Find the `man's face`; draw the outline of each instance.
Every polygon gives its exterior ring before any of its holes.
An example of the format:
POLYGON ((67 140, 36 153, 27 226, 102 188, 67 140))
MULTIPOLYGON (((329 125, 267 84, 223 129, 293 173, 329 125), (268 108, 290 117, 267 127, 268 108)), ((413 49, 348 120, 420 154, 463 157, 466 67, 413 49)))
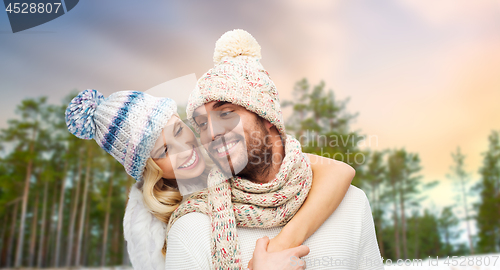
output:
POLYGON ((193 112, 193 117, 200 130, 200 140, 215 163, 228 175, 237 175, 252 180, 269 170, 271 164, 272 148, 269 142, 269 132, 264 123, 264 120, 253 113, 240 106, 225 102, 218 102, 214 101, 199 107, 193 112))

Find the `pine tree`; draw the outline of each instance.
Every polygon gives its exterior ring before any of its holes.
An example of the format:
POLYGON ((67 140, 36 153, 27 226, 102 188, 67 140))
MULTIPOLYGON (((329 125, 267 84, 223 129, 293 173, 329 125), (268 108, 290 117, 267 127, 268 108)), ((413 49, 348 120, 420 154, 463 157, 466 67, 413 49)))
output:
POLYGON ((66 267, 71 266, 73 256, 74 246, 74 238, 75 224, 78 211, 79 200, 81 184, 81 179, 83 166, 84 150, 81 146, 77 152, 78 159, 77 164, 76 174, 73 178, 73 183, 74 188, 72 198, 72 204, 70 214, 70 221, 68 231, 69 229, 68 238, 68 243, 66 261, 66 267))
POLYGON ((43 200, 42 207, 41 228, 40 238, 39 240, 40 246, 38 251, 37 262, 37 267, 40 268, 43 266, 44 260, 43 261, 44 255, 44 249, 45 245, 44 244, 46 241, 45 237, 46 227, 45 229, 46 223, 47 202, 48 192, 48 181, 45 181, 44 184, 43 200))
POLYGON ((13 162, 25 167, 23 193, 22 198, 20 224, 18 234, 14 263, 14 267, 21 267, 23 260, 23 252, 25 231, 25 227, 27 210, 31 179, 32 181, 34 167, 37 159, 45 149, 44 144, 40 142, 39 137, 43 137, 43 133, 47 132, 44 120, 48 112, 47 110, 46 97, 41 97, 36 99, 25 99, 17 106, 16 113, 20 115, 20 119, 9 120, 7 129, 2 130, 0 137, 0 141, 9 142, 14 143, 14 151, 10 154, 12 163, 13 162))
POLYGON ((442 254, 442 248, 443 244, 439 232, 439 221, 437 216, 427 209, 424 210, 422 215, 415 213, 410 217, 408 219, 408 229, 409 233, 408 238, 412 244, 407 247, 410 254, 413 254, 414 258, 424 259, 428 256, 436 256, 442 254))
MULTIPOLYGON (((306 79, 304 79, 296 83, 293 94, 295 98, 294 101, 283 101, 283 107, 292 106, 293 110, 292 115, 287 122, 287 132, 293 132, 301 143, 304 152, 316 154, 322 156, 339 160, 349 164, 356 169, 365 162, 365 154, 359 150, 358 144, 364 138, 356 132, 350 131, 350 123, 358 114, 351 114, 346 111, 346 106, 349 100, 337 100, 332 90, 325 91, 326 84, 322 82, 312 88, 306 79)), ((353 181, 353 185, 360 185, 356 176, 353 181)))
POLYGON ((467 199, 467 195, 466 188, 468 181, 468 174, 464 168, 465 164, 464 163, 465 156, 461 152, 460 146, 459 148, 458 146, 456 152, 451 154, 454 164, 450 168, 452 173, 448 177, 458 183, 459 187, 460 187, 461 199, 465 215, 464 221, 466 222, 467 233, 469 245, 470 254, 474 254, 474 250, 470 228, 469 219, 470 219, 467 199))
POLYGON ((444 241, 442 251, 444 255, 448 256, 453 254, 454 249, 451 243, 451 239, 456 239, 459 237, 459 233, 456 228, 458 226, 459 222, 458 218, 453 214, 452 207, 448 206, 449 207, 444 207, 438 220, 439 227, 444 241))
POLYGON ((75 266, 81 266, 81 254, 82 242, 86 210, 89 187, 89 183, 92 176, 92 154, 93 146, 87 144, 87 155, 86 170, 84 183, 83 196, 83 200, 80 212, 80 217, 79 228, 77 238, 77 242, 75 260, 75 266))
POLYGON ((398 200, 400 195, 398 191, 400 190, 401 180, 403 177, 403 173, 405 162, 401 152, 394 151, 388 158, 388 178, 390 186, 389 194, 393 205, 393 212, 392 216, 393 218, 394 238, 395 242, 394 245, 394 249, 396 258, 401 258, 401 250, 400 239, 401 235, 399 223, 400 218, 398 214, 399 209, 398 200))
POLYGON ((110 161, 111 165, 110 172, 108 187, 106 199, 105 212, 105 217, 103 229, 104 233, 103 232, 102 251, 101 262, 101 266, 105 266, 106 260, 107 249, 108 235, 109 224, 111 207, 112 196, 113 190, 114 172, 116 164, 113 159, 113 161, 110 161))
POLYGON ((492 131, 488 139, 489 141, 489 146, 487 151, 483 155, 483 164, 479 171, 481 175, 481 180, 475 188, 480 191, 480 202, 476 204, 477 212, 476 220, 478 229, 478 236, 479 240, 477 244, 478 252, 485 253, 496 252, 500 252, 500 137, 498 131, 492 131))
POLYGON ((421 169, 419 155, 414 153, 409 153, 403 149, 393 151, 389 154, 388 161, 388 174, 387 178, 390 188, 387 194, 393 204, 393 222, 394 226, 395 252, 396 257, 405 259, 409 258, 408 245, 407 237, 408 233, 406 216, 408 207, 418 207, 420 202, 426 197, 421 196, 422 192, 434 187, 438 183, 435 181, 428 183, 422 183, 421 179, 422 177, 419 173, 421 169))

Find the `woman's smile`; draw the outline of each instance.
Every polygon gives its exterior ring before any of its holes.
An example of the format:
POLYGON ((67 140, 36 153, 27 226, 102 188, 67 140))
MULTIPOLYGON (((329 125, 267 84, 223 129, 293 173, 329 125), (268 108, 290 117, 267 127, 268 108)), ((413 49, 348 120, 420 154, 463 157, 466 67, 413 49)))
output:
POLYGON ((197 165, 199 160, 199 156, 193 145, 192 150, 192 152, 190 156, 182 165, 177 168, 180 170, 188 170, 193 169, 197 165))
POLYGON ((200 176, 205 169, 205 161, 199 148, 199 144, 193 132, 175 115, 167 123, 163 130, 161 135, 157 140, 154 150, 152 152, 152 156, 156 164, 159 166, 163 173, 163 178, 168 179, 193 179, 200 176))

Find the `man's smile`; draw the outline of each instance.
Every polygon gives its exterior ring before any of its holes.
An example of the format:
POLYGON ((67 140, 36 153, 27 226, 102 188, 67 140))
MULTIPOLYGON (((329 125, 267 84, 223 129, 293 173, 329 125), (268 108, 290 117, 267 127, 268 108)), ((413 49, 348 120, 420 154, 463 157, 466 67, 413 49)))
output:
POLYGON ((219 157, 223 157, 228 155, 240 141, 241 140, 233 140, 227 143, 218 144, 217 146, 213 147, 212 148, 212 152, 217 153, 218 158, 219 157))

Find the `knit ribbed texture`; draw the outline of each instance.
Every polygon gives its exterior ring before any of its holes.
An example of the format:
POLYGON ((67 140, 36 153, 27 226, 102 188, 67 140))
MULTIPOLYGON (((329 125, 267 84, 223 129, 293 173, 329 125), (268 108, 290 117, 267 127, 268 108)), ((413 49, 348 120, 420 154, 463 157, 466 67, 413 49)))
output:
MULTIPOLYGON (((363 191, 355 187, 351 186, 337 209, 320 227, 316 232, 303 243, 310 248, 310 253, 303 258, 307 263, 307 269, 378 270, 384 269, 382 264, 376 262, 381 258, 377 243, 374 226, 369 203, 363 191), (341 266, 343 259, 345 263, 341 266)), ((208 216, 197 213, 191 213, 182 217, 174 224, 169 232, 169 245, 167 246, 166 269, 184 270, 193 269, 209 269, 212 261, 210 250, 210 220, 208 216)), ((242 262, 245 268, 252 256, 255 246, 256 240, 264 236, 275 237, 281 231, 282 227, 268 228, 252 228, 238 227, 237 232, 240 245, 242 262)), ((292 259, 291 264, 298 260, 292 259)))
POLYGON ((142 192, 137 188, 135 183, 131 188, 123 221, 124 237, 127 242, 127 250, 134 270, 162 270, 165 266, 165 262, 162 250, 164 243, 164 239, 166 236, 166 224, 155 217, 145 205, 142 192))
POLYGON ((106 98, 96 90, 88 89, 81 92, 71 101, 66 110, 66 123, 69 131, 76 136, 83 139, 95 139, 98 145, 111 155, 124 166, 126 172, 138 181, 142 180, 142 175, 151 151, 162 130, 177 109, 175 102, 168 98, 157 98, 142 92, 134 91, 123 91, 115 93, 106 98))
POLYGON ((267 120, 276 127, 282 136, 285 136, 285 129, 277 90, 269 75, 260 62, 260 47, 255 39, 248 32, 239 29, 227 32, 217 41, 214 56, 215 66, 199 79, 196 87, 189 97, 187 108, 187 117, 198 131, 197 126, 192 117, 194 111, 199 107, 209 102, 216 101, 226 101, 241 106, 267 120))
POLYGON ((211 235, 211 243, 212 269, 243 269, 238 242, 236 226, 249 227, 272 227, 283 226, 292 218, 302 205, 311 187, 312 181, 312 173, 309 160, 301 151, 300 142, 288 135, 285 145, 285 156, 274 180, 264 184, 259 184, 237 177, 227 179, 218 168, 214 168, 209 175, 208 190, 193 195, 181 204, 171 216, 167 230, 181 217, 187 213, 196 212, 207 214, 210 218, 212 226, 211 235))

